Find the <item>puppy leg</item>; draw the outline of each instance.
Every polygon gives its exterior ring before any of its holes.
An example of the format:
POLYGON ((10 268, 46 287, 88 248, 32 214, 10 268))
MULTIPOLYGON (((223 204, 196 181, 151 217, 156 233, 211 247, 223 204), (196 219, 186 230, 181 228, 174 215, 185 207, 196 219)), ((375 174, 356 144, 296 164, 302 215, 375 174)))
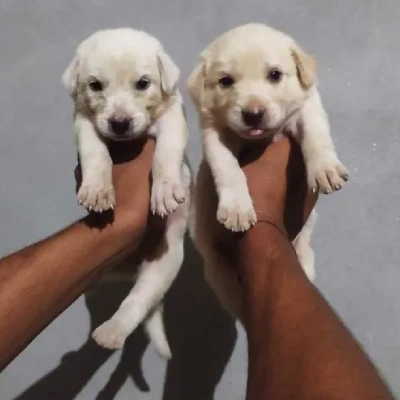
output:
POLYGON ((244 323, 243 298, 242 288, 234 267, 231 262, 214 250, 209 250, 204 258, 205 277, 209 285, 214 292, 223 308, 235 319, 239 319, 242 324, 244 323))
POLYGON ((301 115, 303 130, 303 135, 301 145, 306 164, 308 181, 308 185, 315 191, 319 190, 322 193, 328 194, 340 189, 349 178, 349 174, 347 170, 339 160, 336 153, 330 133, 330 129, 328 119, 318 92, 315 88, 314 91, 306 102, 301 111, 301 115))
POLYGON ((122 347, 126 339, 147 316, 146 327, 152 341, 161 355, 168 356, 169 350, 167 340, 164 335, 160 302, 176 277, 183 262, 184 248, 184 237, 187 225, 190 194, 189 190, 190 184, 190 174, 185 165, 182 180, 187 190, 186 194, 187 202, 179 206, 175 213, 169 217, 165 239, 156 253, 155 258, 144 261, 140 267, 136 283, 129 294, 112 317, 95 330, 92 336, 97 343, 105 348, 116 349, 122 347))
POLYGON ((311 235, 313 231, 316 221, 317 217, 316 211, 313 211, 310 216, 305 225, 301 231, 293 242, 298 259, 305 273, 310 281, 314 283, 315 277, 315 255, 313 250, 310 245, 311 235))
POLYGON ((112 180, 112 161, 107 148, 103 141, 99 138, 91 122, 77 112, 75 119, 75 130, 77 145, 82 173, 82 183, 77 195, 78 202, 91 211, 101 212, 109 209, 115 207, 115 195, 112 180))
POLYGON ((213 175, 219 199, 217 214, 217 219, 221 223, 228 229, 234 231, 246 231, 257 222, 256 215, 249 192, 245 175, 241 169, 235 156, 222 141, 219 133, 212 128, 205 128, 203 132, 204 153, 213 175))
POLYGON ((117 349, 122 347, 126 339, 146 317, 149 313, 161 300, 169 288, 176 276, 181 266, 183 259, 183 239, 174 237, 169 231, 166 245, 167 249, 161 257, 155 260, 150 261, 146 261, 141 265, 137 281, 130 293, 113 316, 94 331, 93 337, 98 344, 106 348, 117 349))
POLYGON ((157 139, 152 171, 153 182, 151 196, 151 211, 163 217, 175 211, 180 203, 185 202, 185 192, 181 182, 180 169, 182 164, 188 136, 186 124, 183 112, 183 107, 179 93, 171 106, 158 120, 154 128, 157 139))

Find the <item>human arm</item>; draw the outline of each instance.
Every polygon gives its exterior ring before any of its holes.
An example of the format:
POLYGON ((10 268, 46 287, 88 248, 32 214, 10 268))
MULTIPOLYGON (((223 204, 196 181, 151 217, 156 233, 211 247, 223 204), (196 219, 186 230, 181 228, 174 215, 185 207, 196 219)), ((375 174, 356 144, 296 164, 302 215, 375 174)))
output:
POLYGON ((393 398, 374 367, 362 349, 314 286, 308 281, 298 262, 290 241, 296 236, 310 212, 316 199, 306 191, 304 167, 298 147, 286 138, 267 148, 260 156, 247 164, 244 169, 259 221, 256 226, 240 237, 238 244, 238 254, 240 262, 240 271, 244 290, 249 352, 249 362, 247 400, 275 399, 318 400, 384 400, 393 398))
POLYGON ((98 215, 91 214, 56 234, 40 242, 23 249, 0 260, 0 369, 4 368, 39 332, 83 292, 95 279, 99 273, 129 252, 135 249, 142 238, 147 222, 150 191, 149 177, 154 150, 154 141, 150 140, 141 145, 135 142, 132 147, 125 145, 123 152, 117 145, 114 151, 118 164, 113 166, 113 176, 117 197, 117 205, 114 213, 109 212, 98 215))

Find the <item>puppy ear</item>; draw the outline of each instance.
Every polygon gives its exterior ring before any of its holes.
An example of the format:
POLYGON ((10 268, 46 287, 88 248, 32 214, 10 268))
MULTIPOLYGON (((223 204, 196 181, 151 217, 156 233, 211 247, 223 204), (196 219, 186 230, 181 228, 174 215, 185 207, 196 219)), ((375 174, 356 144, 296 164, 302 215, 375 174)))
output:
POLYGON ((76 55, 64 72, 61 79, 62 83, 64 86, 69 92, 71 96, 75 96, 77 88, 78 84, 78 77, 79 59, 78 55, 76 55))
POLYGON ((187 85, 191 98, 193 102, 197 107, 201 107, 203 105, 205 88, 205 62, 201 60, 196 66, 190 75, 187 81, 187 85))
POLYGON ((161 78, 161 86, 163 91, 168 94, 172 94, 176 89, 178 82, 180 74, 179 68, 176 65, 172 60, 170 56, 163 50, 161 50, 158 55, 158 61, 161 78))
POLYGON ((296 46, 292 51, 292 55, 294 59, 296 65, 298 77, 301 84, 303 88, 307 90, 316 83, 317 73, 317 62, 314 57, 306 53, 305 53, 300 47, 296 46))

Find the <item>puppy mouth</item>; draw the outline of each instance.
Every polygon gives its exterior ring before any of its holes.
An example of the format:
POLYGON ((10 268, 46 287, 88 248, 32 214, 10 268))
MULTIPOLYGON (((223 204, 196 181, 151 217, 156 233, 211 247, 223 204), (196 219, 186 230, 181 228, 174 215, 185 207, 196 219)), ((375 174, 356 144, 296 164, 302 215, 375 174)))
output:
POLYGON ((251 129, 245 132, 248 136, 253 137, 257 137, 261 136, 267 132, 263 129, 259 129, 255 128, 256 129, 251 129))
POLYGON ((98 126, 97 129, 98 133, 106 139, 111 141, 120 142, 126 142, 131 141, 140 137, 145 133, 145 130, 135 130, 131 128, 125 132, 117 133, 108 129, 104 130, 101 129, 100 130, 98 126))
POLYGON ((270 137, 276 134, 280 130, 280 126, 276 128, 270 128, 272 129, 264 128, 251 128, 237 132, 242 138, 250 140, 264 139, 265 138, 270 137))
POLYGON ((113 134, 109 134, 105 136, 107 137, 111 140, 121 142, 129 141, 134 139, 135 137, 136 136, 132 134, 118 135, 113 134))

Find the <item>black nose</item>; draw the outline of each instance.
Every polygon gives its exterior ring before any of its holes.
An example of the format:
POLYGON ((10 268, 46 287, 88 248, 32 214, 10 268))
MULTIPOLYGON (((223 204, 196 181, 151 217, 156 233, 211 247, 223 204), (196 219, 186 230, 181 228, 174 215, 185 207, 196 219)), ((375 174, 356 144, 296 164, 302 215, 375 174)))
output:
POLYGON ((118 135, 122 135, 126 133, 129 129, 131 123, 131 119, 127 118, 123 118, 121 119, 113 118, 115 119, 110 119, 109 122, 111 128, 114 133, 118 135))
POLYGON ((250 109, 242 110, 242 116, 244 123, 248 126, 254 127, 260 124, 263 118, 265 113, 265 109, 257 108, 253 108, 255 109, 250 109))

